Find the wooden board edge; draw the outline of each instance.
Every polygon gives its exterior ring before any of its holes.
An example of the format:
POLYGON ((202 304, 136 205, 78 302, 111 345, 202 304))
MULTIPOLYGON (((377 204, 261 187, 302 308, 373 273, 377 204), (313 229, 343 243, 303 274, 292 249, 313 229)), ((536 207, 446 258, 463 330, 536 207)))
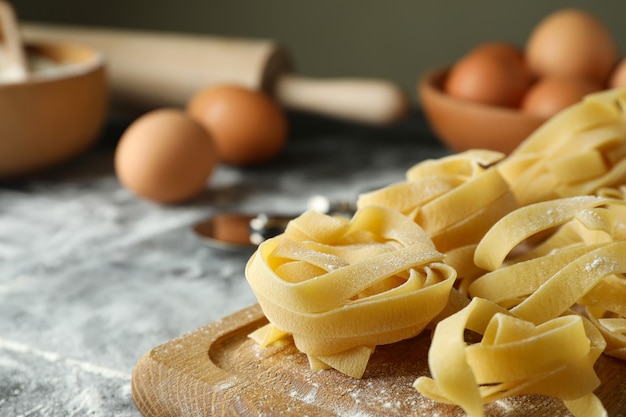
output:
MULTIPOLYGON (((305 403, 289 396, 281 396, 268 385, 264 386, 251 378, 245 378, 220 367, 219 351, 239 339, 246 334, 267 322, 259 306, 253 305, 158 346, 145 353, 139 360, 133 371, 131 385, 132 398, 141 414, 146 417, 185 416, 251 416, 280 414, 286 416, 317 415, 332 416, 329 410, 305 403), (285 406, 285 410, 271 409, 269 405, 279 403, 285 406), (232 339, 234 333, 238 339, 232 339)), ((613 383, 598 387, 597 394, 606 401, 605 405, 611 417, 626 416, 623 410, 626 399, 623 395, 626 387, 626 378, 622 372, 625 365, 622 361, 607 357, 601 357, 596 365, 597 373, 613 383)), ((541 410, 527 410, 530 415, 544 415, 541 410)))
POLYGON ((258 305, 252 305, 237 312, 173 339, 148 351, 142 355, 133 369, 131 381, 131 395, 137 409, 146 417, 155 417, 187 415, 206 415, 207 404, 219 408, 226 405, 227 400, 222 398, 223 387, 234 386, 241 386, 242 382, 237 380, 237 376, 230 374, 217 366, 210 360, 209 353, 210 346, 221 338, 238 329, 246 322, 251 326, 264 320, 264 315, 258 305), (215 398, 200 399, 187 393, 199 391, 213 393, 215 398), (203 366, 197 366, 199 360, 203 366))

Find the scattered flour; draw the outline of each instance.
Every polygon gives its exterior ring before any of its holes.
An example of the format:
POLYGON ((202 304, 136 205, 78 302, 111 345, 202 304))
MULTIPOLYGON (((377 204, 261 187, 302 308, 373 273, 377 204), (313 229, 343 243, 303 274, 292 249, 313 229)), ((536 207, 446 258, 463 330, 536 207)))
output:
POLYGON ((130 381, 131 375, 125 372, 120 371, 105 367, 89 362, 70 358, 66 358, 57 353, 38 349, 25 344, 0 338, 0 348, 20 353, 26 353, 37 356, 50 362, 62 362, 71 367, 93 374, 103 377, 113 379, 117 379, 125 381, 130 381))

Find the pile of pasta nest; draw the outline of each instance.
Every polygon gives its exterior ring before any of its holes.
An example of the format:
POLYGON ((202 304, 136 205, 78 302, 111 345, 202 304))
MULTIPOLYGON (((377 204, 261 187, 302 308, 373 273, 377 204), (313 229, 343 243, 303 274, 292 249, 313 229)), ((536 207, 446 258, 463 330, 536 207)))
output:
POLYGON ((289 336, 299 351, 306 354, 312 369, 333 368, 349 376, 360 379, 376 346, 414 337, 426 329, 433 332, 428 358, 431 377, 417 376, 413 386, 420 393, 439 402, 459 405, 472 417, 483 416, 483 404, 506 397, 533 393, 559 397, 575 416, 606 416, 604 405, 592 392, 601 384, 593 365, 602 354, 626 360, 626 185, 626 90, 610 90, 591 95, 549 120, 508 156, 488 150, 474 150, 417 163, 406 172, 406 180, 358 196, 356 213, 350 218, 334 217, 309 210, 290 222, 283 234, 262 243, 246 265, 246 277, 270 323, 249 335, 263 347, 289 336), (468 330, 480 340, 466 341, 468 330))

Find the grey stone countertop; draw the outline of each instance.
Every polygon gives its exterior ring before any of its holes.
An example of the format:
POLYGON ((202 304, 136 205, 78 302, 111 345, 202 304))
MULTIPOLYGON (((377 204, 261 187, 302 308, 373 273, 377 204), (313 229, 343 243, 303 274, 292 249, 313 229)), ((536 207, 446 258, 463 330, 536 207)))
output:
POLYGON ((298 114, 289 114, 290 134, 285 152, 270 164, 244 169, 219 165, 202 196, 178 206, 163 206, 137 198, 119 184, 112 165, 115 146, 126 125, 122 122, 110 122, 96 146, 68 163, 28 179, 0 184, 0 416, 139 416, 130 393, 131 373, 139 358, 153 347, 256 303, 242 272, 250 254, 216 249, 203 244, 192 232, 192 225, 212 214, 227 211, 301 213, 312 195, 321 194, 333 199, 355 200, 359 192, 402 180, 407 169, 423 159, 439 157, 447 153, 433 136, 419 111, 393 126, 369 127, 298 114))

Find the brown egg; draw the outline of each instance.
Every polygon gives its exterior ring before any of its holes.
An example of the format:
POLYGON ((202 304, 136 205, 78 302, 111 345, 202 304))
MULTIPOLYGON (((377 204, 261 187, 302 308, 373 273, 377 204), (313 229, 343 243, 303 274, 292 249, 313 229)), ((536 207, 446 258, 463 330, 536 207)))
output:
POLYGON ((513 43, 498 41, 481 43, 470 50, 469 54, 474 55, 484 55, 500 57, 503 59, 510 59, 522 66, 526 66, 525 62, 524 51, 519 47, 513 43))
POLYGON ((608 87, 611 88, 626 87, 626 58, 622 58, 615 67, 612 72, 608 83, 608 87))
POLYGON ((472 50, 458 61, 451 69, 444 86, 445 92, 454 97, 488 105, 514 107, 518 106, 521 99, 532 82, 532 76, 527 67, 521 50, 515 46, 504 42, 493 42, 480 45, 472 50))
POLYGON ((602 90, 603 86, 598 81, 586 79, 569 77, 544 77, 536 82, 529 90, 522 102, 521 109, 526 112, 545 117, 551 117, 568 107, 580 101, 587 95, 602 90))
POLYGON ((124 132, 117 146, 115 154, 115 169, 119 180, 127 188, 140 197, 160 203, 180 203, 195 196, 204 190, 218 160, 215 144, 207 131, 182 110, 166 108, 152 111, 138 118, 124 132))
POLYGON ((232 165, 244 166, 257 164, 269 161, 278 155, 285 145, 287 137, 287 120, 283 110, 266 94, 235 85, 221 85, 207 88, 200 91, 192 97, 187 106, 187 112, 210 132, 216 144, 219 156, 222 161, 232 165))
POLYGON ((526 52, 529 66, 533 72, 540 76, 559 76, 589 78, 605 84, 611 71, 619 58, 619 53, 617 45, 606 27, 594 16, 582 10, 574 9, 561 9, 549 15, 539 23, 531 33, 526 46, 526 52))

